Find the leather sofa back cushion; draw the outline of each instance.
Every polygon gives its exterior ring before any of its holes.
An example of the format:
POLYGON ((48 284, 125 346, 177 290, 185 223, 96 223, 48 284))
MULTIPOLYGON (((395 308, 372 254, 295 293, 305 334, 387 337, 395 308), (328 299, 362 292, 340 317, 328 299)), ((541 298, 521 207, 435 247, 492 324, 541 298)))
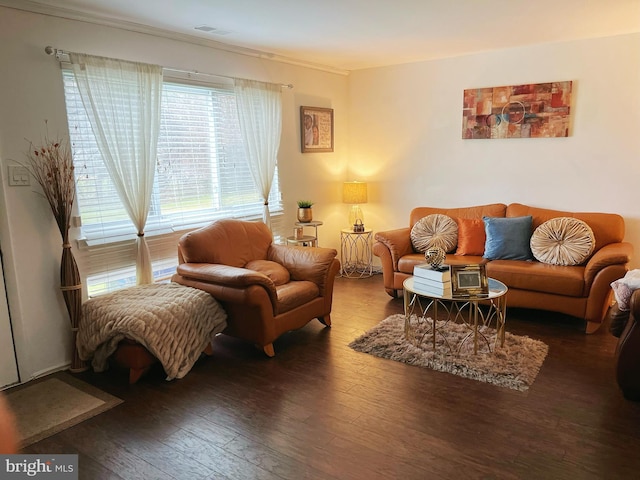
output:
POLYGON ((506 210, 506 217, 513 217, 531 215, 533 218, 533 228, 535 230, 540 225, 551 218, 567 216, 579 219, 587 223, 594 233, 596 243, 594 253, 607 244, 622 242, 625 234, 625 228, 624 219, 620 215, 608 213, 600 213, 578 212, 576 213, 532 207, 521 204, 515 203, 509 205, 506 210))
POLYGON ((281 265, 275 262, 267 260, 254 260, 249 262, 245 266, 245 268, 259 272, 270 278, 276 286, 284 285, 290 281, 290 275, 287 269, 281 265))
POLYGON ((222 264, 242 268, 250 261, 267 258, 267 253, 272 242, 271 230, 262 222, 243 222, 236 220, 226 219, 217 221, 212 224, 185 234, 179 241, 180 251, 185 263, 201 263, 222 264))
POLYGON ((485 216, 496 217, 505 217, 506 210, 507 206, 505 204, 498 203, 478 206, 454 208, 446 208, 418 207, 413 209, 410 214, 410 222, 409 227, 412 228, 418 220, 428 215, 438 213, 446 215, 452 218, 476 218, 481 219, 485 216))
POLYGON ((486 237, 484 223, 483 219, 475 219, 457 218, 458 228, 458 243, 455 255, 475 255, 482 256, 484 252, 486 237))

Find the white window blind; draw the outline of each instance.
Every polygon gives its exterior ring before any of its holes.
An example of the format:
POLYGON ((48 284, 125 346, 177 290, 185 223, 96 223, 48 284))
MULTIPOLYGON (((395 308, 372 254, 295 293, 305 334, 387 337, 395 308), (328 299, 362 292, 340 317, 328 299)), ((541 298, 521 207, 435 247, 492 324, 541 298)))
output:
MULTIPOLYGON (((151 251, 155 280, 171 277, 177 263, 177 240, 184 232, 210 223, 217 218, 261 219, 263 207, 258 191, 252 181, 240 132, 233 89, 229 87, 193 85, 170 82, 165 79, 162 96, 161 122, 153 197, 145 233, 151 251)), ((129 219, 104 166, 71 71, 63 70, 63 75, 69 127, 77 178, 77 201, 82 225, 78 260, 87 282, 87 288, 90 296, 135 284, 135 229, 129 219)), ((275 242, 283 239, 281 216, 283 210, 277 168, 269 200, 275 242)))

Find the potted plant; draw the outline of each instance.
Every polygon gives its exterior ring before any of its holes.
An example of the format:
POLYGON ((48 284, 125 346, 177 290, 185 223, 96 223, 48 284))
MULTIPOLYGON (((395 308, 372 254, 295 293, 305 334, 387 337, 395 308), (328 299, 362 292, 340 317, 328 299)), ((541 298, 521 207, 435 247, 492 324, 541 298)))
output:
POLYGON ((312 221, 312 210, 311 208, 314 202, 306 200, 301 200, 297 202, 298 207, 297 218, 299 222, 303 223, 307 223, 312 221))

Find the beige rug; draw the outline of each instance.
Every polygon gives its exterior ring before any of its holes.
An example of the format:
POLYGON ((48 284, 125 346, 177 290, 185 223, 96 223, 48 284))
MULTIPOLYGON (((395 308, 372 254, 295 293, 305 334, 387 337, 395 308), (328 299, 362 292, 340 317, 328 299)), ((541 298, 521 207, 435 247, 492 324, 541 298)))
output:
MULTIPOLYGON (((372 329, 350 343, 350 347, 357 351, 409 364, 428 368, 524 392, 532 385, 548 352, 548 346, 543 342, 524 336, 518 336, 506 332, 504 348, 499 346, 489 353, 486 343, 481 343, 478 356, 473 354, 473 337, 463 343, 458 354, 458 347, 461 340, 470 332, 466 326, 450 322, 443 326, 443 322, 438 322, 437 330, 442 331, 443 336, 437 335, 436 352, 433 351, 432 339, 426 323, 419 325, 416 331, 418 337, 427 333, 422 344, 416 346, 404 338, 404 314, 397 314, 389 317, 372 329), (453 347, 454 354, 447 347, 446 342, 453 347)), ((483 333, 493 348, 496 333, 494 329, 482 327, 483 333)))
POLYGON ((21 449, 106 411, 122 402, 122 400, 75 378, 71 374, 60 372, 14 388, 4 392, 16 419, 18 431, 21 438, 21 449))

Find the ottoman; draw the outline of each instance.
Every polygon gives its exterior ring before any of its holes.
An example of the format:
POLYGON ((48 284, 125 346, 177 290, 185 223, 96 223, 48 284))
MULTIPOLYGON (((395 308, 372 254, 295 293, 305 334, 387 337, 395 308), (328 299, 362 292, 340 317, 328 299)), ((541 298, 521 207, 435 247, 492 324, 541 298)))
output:
POLYGON ((207 292, 174 283, 161 283, 128 288, 90 299, 83 304, 77 339, 79 357, 91 363, 95 372, 107 370, 110 357, 119 365, 130 369, 129 381, 134 384, 157 360, 161 363, 169 380, 185 377, 202 353, 212 354, 211 340, 226 327, 226 313, 218 302, 207 292))

